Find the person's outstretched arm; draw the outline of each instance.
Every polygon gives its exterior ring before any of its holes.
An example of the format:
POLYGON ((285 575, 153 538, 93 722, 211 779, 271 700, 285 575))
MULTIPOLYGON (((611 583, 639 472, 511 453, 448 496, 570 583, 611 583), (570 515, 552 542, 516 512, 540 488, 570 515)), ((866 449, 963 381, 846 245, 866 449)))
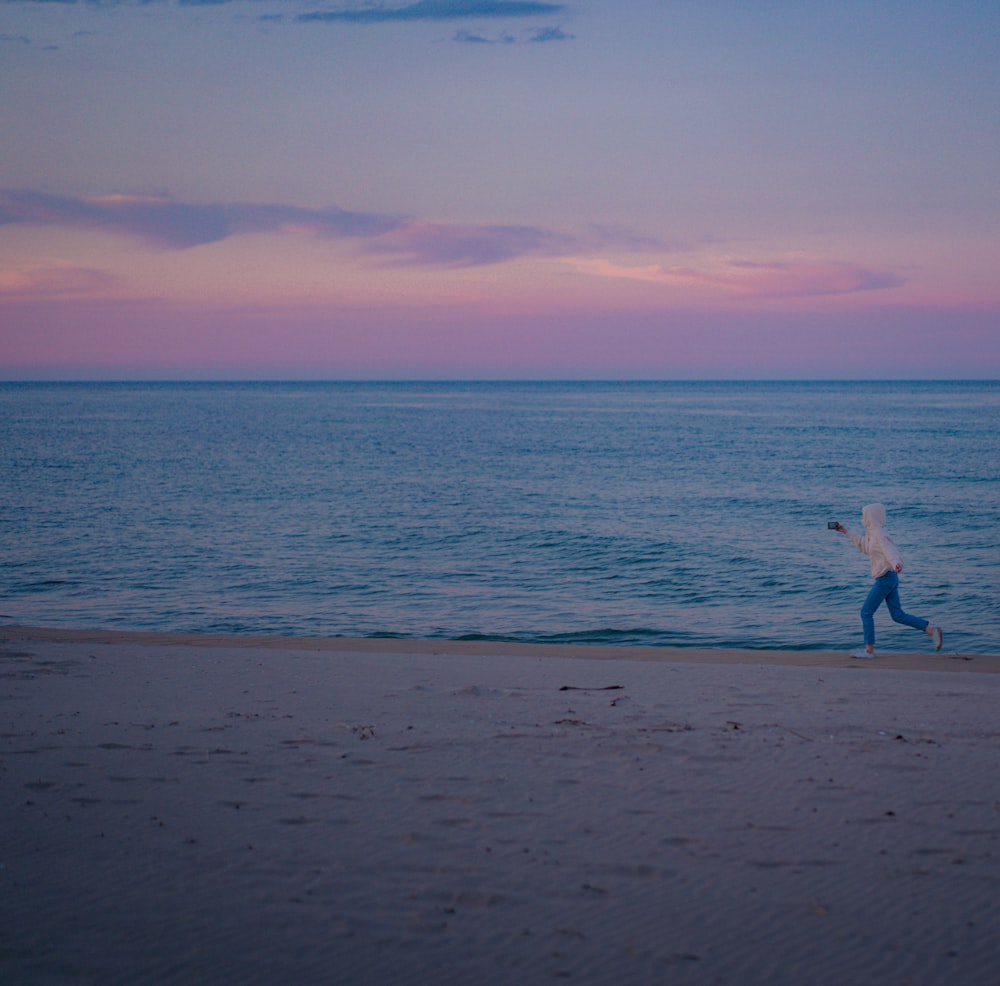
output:
POLYGON ((865 544, 862 538, 856 535, 841 524, 838 523, 836 530, 845 536, 863 553, 867 553, 865 544))

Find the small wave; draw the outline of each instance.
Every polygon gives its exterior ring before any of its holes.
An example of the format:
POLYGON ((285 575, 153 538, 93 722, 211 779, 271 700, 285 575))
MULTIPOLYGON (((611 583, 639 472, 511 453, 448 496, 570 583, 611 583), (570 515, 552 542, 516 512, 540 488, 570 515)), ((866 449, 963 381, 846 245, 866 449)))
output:
MULTIPOLYGON (((490 642, 555 645, 606 646, 635 647, 641 646, 688 649, 699 649, 813 651, 836 649, 837 645, 822 641, 797 641, 793 643, 777 643, 765 637, 757 639, 750 633, 741 637, 719 636, 698 632, 645 628, 597 628, 589 630, 548 633, 522 633, 506 634, 472 633, 446 638, 464 642, 490 642)), ((373 634, 379 637, 400 637, 392 634, 373 634)))
POLYGON ((29 582, 25 582, 11 587, 8 591, 11 594, 43 592, 53 590, 57 590, 68 586, 72 586, 76 584, 73 580, 63 579, 44 579, 29 582))
POLYGON ((623 646, 696 646, 704 643, 690 634, 647 628, 620 629, 616 628, 597 628, 588 630, 547 633, 527 633, 505 634, 471 633, 453 638, 460 641, 494 641, 516 643, 623 646))

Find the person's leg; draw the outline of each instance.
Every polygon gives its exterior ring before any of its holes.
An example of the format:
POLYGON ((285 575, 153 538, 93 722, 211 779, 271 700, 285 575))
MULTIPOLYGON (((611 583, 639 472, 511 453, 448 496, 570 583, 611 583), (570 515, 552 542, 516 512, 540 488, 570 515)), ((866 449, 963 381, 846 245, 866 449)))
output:
POLYGON ((935 644, 936 650, 940 651, 943 641, 943 633, 940 627, 934 627, 925 619, 906 613, 902 608, 898 590, 898 576, 894 587, 886 596, 886 603, 892 618, 895 622, 923 631, 931 637, 935 644))
POLYGON ((930 623, 925 619, 908 614, 903 610, 898 590, 898 576, 893 572, 892 587, 885 597, 886 604, 892 618, 896 622, 926 632, 930 623))
POLYGON ((871 652, 874 648, 875 639, 874 615, 877 610, 890 591, 894 588, 893 584, 885 575, 874 581, 869 593, 861 610, 861 617, 863 628, 865 648, 871 652))

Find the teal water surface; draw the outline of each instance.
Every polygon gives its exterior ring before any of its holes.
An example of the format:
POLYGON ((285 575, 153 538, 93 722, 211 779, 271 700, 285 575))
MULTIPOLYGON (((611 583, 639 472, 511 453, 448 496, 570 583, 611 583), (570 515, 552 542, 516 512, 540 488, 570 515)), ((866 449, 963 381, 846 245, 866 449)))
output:
MULTIPOLYGON (((832 518, 859 529, 861 506, 881 499, 906 563, 900 586, 905 609, 945 625, 947 651, 999 653, 1000 387, 995 383, 436 383, 0 384, 3 558, 0 570, 0 619, 7 623, 181 631, 511 639, 529 641, 821 649, 853 647, 860 639, 859 609, 869 585, 867 559, 825 525, 832 518)), ((877 621, 880 650, 929 650, 929 638, 892 624, 883 611, 877 621)))

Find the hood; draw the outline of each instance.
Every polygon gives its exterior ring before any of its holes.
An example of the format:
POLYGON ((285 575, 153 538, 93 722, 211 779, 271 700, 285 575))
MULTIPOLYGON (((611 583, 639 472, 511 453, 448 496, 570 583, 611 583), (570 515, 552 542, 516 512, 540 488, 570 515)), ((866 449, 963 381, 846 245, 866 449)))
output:
POLYGON ((874 503, 864 507, 862 511, 862 521, 866 530, 870 531, 884 527, 886 523, 886 507, 880 503, 874 503))

